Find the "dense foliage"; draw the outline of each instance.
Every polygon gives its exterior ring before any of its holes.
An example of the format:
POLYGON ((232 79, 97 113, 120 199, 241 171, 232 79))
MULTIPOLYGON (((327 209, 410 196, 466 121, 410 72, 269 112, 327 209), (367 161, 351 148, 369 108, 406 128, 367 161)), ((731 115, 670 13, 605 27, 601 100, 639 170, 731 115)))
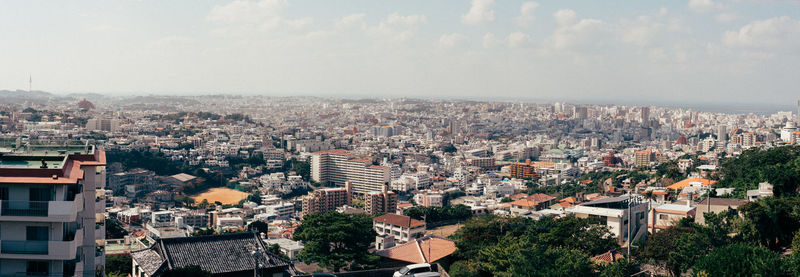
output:
POLYGON ((121 225, 121 224, 114 219, 105 219, 104 223, 106 228, 106 239, 120 239, 125 237, 128 233, 121 225))
POLYGON ((752 149, 745 151, 740 156, 723 159, 720 163, 719 171, 722 178, 716 186, 719 187, 733 187, 736 189, 732 195, 737 198, 744 198, 746 190, 757 189, 760 182, 768 182, 774 185, 774 192, 776 196, 787 194, 794 194, 800 181, 800 146, 786 146, 767 149, 752 149))
POLYGON ((132 273, 132 259, 130 255, 106 255, 105 267, 106 275, 109 276, 126 276, 132 273))
POLYGON ((404 211, 404 215, 420 220, 425 219, 427 223, 433 223, 448 220, 465 220, 472 216, 472 213, 470 207, 460 204, 452 205, 440 207, 432 207, 416 206, 409 208, 404 211))
POLYGON ((350 215, 333 211, 325 213, 314 213, 305 216, 293 235, 293 239, 303 241, 304 248, 297 257, 307 264, 318 262, 320 266, 335 271, 347 267, 351 270, 370 268, 377 262, 378 258, 367 252, 377 233, 372 229, 372 216, 365 214, 358 214, 350 215))
MULTIPOLYGON (((549 217, 538 220, 519 217, 510 218, 491 216, 471 218, 452 237, 456 242, 458 249, 455 255, 455 260, 450 268, 451 276, 593 276, 603 271, 591 261, 590 257, 617 248, 616 240, 610 237, 607 228, 589 224, 588 220, 570 216, 558 219, 549 217)), ((609 267, 619 271, 619 267, 609 267)))

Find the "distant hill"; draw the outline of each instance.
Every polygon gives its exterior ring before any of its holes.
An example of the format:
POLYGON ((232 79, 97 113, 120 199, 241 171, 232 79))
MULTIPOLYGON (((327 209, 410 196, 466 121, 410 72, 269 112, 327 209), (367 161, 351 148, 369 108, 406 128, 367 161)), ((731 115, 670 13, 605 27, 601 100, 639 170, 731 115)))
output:
POLYGON ((0 90, 0 103, 5 104, 11 104, 34 103, 45 103, 53 99, 58 97, 48 92, 40 91, 29 91, 17 90, 13 91, 7 90, 0 90))
POLYGON ((17 90, 13 91, 7 90, 0 90, 0 96, 5 97, 15 97, 38 98, 47 98, 54 97, 54 95, 48 92, 40 91, 30 91, 17 90))

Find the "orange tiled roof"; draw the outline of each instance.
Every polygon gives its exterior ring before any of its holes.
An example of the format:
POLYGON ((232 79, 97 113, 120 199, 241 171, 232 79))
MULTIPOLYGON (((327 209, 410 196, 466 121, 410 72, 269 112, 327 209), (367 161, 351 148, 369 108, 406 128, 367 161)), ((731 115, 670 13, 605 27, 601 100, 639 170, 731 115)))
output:
POLYGON ((681 181, 680 181, 668 186, 667 188, 672 189, 681 189, 685 187, 690 185, 690 183, 698 182, 702 183, 703 186, 709 186, 713 185, 718 182, 716 181, 707 179, 699 178, 688 178, 681 181))
POLYGON ((383 250, 377 251, 374 253, 377 255, 395 260, 405 261, 411 263, 428 263, 433 262, 448 256, 455 252, 457 249, 454 242, 448 239, 436 236, 427 236, 407 243, 383 250))

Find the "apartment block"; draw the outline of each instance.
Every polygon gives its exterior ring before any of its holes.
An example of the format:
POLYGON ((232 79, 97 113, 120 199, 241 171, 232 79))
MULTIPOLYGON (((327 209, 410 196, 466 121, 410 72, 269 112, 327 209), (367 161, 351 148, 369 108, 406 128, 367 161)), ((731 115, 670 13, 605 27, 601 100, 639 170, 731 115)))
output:
POLYGON ((27 145, 11 149, 6 148, 0 154, 0 276, 18 275, 69 276, 94 276, 104 271, 105 255, 103 251, 105 231, 103 214, 105 207, 105 152, 90 145, 71 145, 41 146, 27 145))
POLYGON ((372 192, 367 194, 364 199, 365 209, 366 212, 371 214, 376 215, 380 213, 391 213, 395 212, 397 207, 398 195, 392 191, 388 191, 385 186, 382 192, 372 192))
POLYGON ((385 166, 372 165, 369 160, 362 159, 355 157, 351 151, 337 149, 313 153, 311 164, 311 178, 315 181, 327 185, 342 185, 348 181, 352 182, 353 188, 353 193, 364 195, 370 192, 380 192, 384 186, 390 182, 391 171, 389 167, 385 166))
POLYGON ((510 166, 510 174, 512 178, 518 178, 534 180, 538 180, 539 176, 536 172, 535 167, 532 165, 531 160, 526 160, 526 163, 512 163, 510 166))
POLYGON ((332 188, 315 190, 314 192, 306 196, 302 200, 302 216, 313 213, 322 213, 335 210, 338 207, 345 205, 352 205, 352 184, 348 181, 343 188, 332 188))
POLYGON ((393 236, 395 241, 401 243, 406 243, 424 235, 426 228, 425 222, 411 218, 407 216, 399 215, 391 213, 373 218, 373 226, 379 237, 384 236, 393 236))

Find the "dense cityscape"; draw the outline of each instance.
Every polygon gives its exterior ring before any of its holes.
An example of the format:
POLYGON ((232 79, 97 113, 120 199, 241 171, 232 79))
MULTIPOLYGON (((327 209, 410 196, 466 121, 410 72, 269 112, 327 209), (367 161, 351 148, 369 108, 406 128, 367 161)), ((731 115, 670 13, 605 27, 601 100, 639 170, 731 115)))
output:
POLYGON ((229 273, 294 276, 323 272, 338 274, 389 274, 399 267, 450 276, 523 275, 534 269, 537 275, 677 275, 702 272, 726 275, 725 260, 752 259, 751 273, 788 274, 797 270, 794 252, 798 241, 797 183, 800 179, 798 113, 789 111, 766 114, 729 114, 650 106, 588 105, 561 103, 491 102, 449 100, 234 96, 229 95, 113 97, 94 95, 57 96, 45 92, 5 91, 8 96, 0 108, 0 153, 3 275, 19 272, 67 275, 86 273, 113 276, 170 276, 229 273), (236 253, 230 258, 214 258, 220 253, 236 253))
POLYGON ((87 277, 647 277, 800 277, 800 1, 734 0, 567 0, 561 1, 505 0, 392 1, 382 0, 180 0, 158 1, 126 0, 4 0, 0 2, 0 188, 0 277, 44 276, 87 277))

